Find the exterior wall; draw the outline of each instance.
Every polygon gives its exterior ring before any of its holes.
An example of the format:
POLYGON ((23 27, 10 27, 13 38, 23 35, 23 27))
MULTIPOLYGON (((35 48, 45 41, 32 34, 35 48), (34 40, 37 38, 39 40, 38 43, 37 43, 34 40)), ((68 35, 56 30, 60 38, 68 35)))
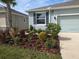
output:
POLYGON ((29 13, 29 28, 31 24, 33 26, 34 25, 33 18, 33 13, 29 13))
POLYGON ((31 24, 35 29, 44 29, 42 30, 46 29, 46 24, 34 24, 34 19, 32 11, 30 14, 29 12, 29 28, 31 24))
POLYGON ((54 19, 54 17, 57 18, 57 17, 58 16, 54 15, 54 11, 51 10, 51 13, 50 16, 51 14, 50 19, 51 20, 50 23, 57 23, 57 19, 54 19))
POLYGON ((70 9, 60 9, 52 11, 51 12, 51 23, 55 23, 59 22, 58 18, 59 16, 63 16, 74 15, 79 15, 79 8, 72 8, 70 9), (56 17, 56 19, 53 18, 56 17))
POLYGON ((39 29, 45 30, 46 29, 46 25, 44 24, 38 24, 36 25, 37 24, 33 25, 35 29, 36 27, 37 31, 39 29))
MULTIPOLYGON (((49 17, 49 23, 55 23, 59 22, 58 17, 61 16, 76 15, 79 15, 79 8, 73 8, 69 9, 63 9, 53 10, 55 11, 51 10, 50 11, 50 17, 49 15, 50 19, 49 17), (56 18, 56 19, 55 20, 55 18, 56 18)), ((34 25, 33 22, 34 17, 33 19, 33 13, 31 13, 33 12, 29 13, 29 25, 31 25, 35 26, 36 29, 43 28, 45 29, 46 27, 46 25, 34 25)))
POLYGON ((60 24, 62 29, 61 32, 79 32, 79 27, 78 26, 79 22, 78 18, 79 20, 79 8, 72 8, 70 9, 64 9, 56 10, 54 11, 54 15, 58 16, 57 17, 57 23, 59 23, 60 24), (70 24, 70 22, 71 22, 71 23, 70 24))
MULTIPOLYGON (((30 26, 31 25, 37 29, 46 29, 46 24, 34 24, 34 20, 33 13, 34 12, 29 13, 29 28, 30 26)), ((58 21, 53 18, 57 16, 53 14, 55 13, 51 10, 49 10, 49 20, 48 18, 50 24, 51 23, 58 23, 56 22, 58 21)))
POLYGON ((56 10, 54 11, 54 15, 62 16, 60 15, 64 16, 62 15, 68 15, 68 14, 72 15, 78 13, 79 13, 79 8, 73 8, 69 9, 62 9, 56 10))
MULTIPOLYGON (((13 12, 12 10, 12 23, 13 27, 15 27, 19 29, 19 30, 24 29, 28 29, 29 26, 28 21, 28 16, 20 14, 17 12, 13 12)), ((7 18, 6 13, 6 9, 4 8, 0 8, 0 29, 1 29, 5 30, 8 26, 9 28, 9 20, 7 18)))
POLYGON ((4 8, 0 8, 0 12, 5 12, 5 9, 4 8))
POLYGON ((0 30, 5 30, 7 26, 6 24, 6 20, 5 15, 4 13, 0 13, 0 30))
POLYGON ((24 29, 28 29, 28 17, 26 16, 17 15, 13 14, 12 17, 12 23, 13 27, 15 27, 19 29, 19 30, 24 29))
POLYGON ((5 15, 6 17, 5 13, 5 9, 4 8, 0 8, 0 30, 5 30, 7 26, 6 23, 6 18, 5 15))
POLYGON ((79 15, 73 15, 69 16, 60 16, 59 15, 58 20, 60 20, 60 25, 62 29, 61 32, 79 32, 79 15))

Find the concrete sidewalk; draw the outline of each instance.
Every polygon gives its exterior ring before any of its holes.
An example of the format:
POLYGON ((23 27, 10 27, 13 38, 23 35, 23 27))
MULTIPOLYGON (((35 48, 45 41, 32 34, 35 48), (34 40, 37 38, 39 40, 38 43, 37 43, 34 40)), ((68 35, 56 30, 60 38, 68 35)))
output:
POLYGON ((59 37, 60 41, 61 51, 62 58, 65 59, 79 59, 79 33, 61 33, 59 34, 60 38, 59 37))

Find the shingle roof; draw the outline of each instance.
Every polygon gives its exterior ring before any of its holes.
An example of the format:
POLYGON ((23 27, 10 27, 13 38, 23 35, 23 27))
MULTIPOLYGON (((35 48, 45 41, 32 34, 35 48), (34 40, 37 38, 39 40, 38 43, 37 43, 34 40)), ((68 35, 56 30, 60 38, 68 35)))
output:
POLYGON ((25 14, 16 10, 12 9, 12 12, 16 13, 27 16, 27 14, 25 14))
POLYGON ((31 9, 28 11, 34 11, 44 9, 45 10, 49 8, 55 9, 56 8, 63 7, 64 8, 66 6, 78 7, 77 6, 79 7, 79 0, 73 0, 75 1, 71 1, 60 3, 56 4, 43 7, 35 8, 36 9, 31 9))
POLYGON ((5 8, 5 6, 0 4, 0 8, 5 8))
MULTIPOLYGON (((16 13, 27 16, 27 14, 25 14, 16 10, 12 9, 10 10, 14 13, 16 13)), ((6 9, 6 6, 0 4, 0 8, 6 9)))

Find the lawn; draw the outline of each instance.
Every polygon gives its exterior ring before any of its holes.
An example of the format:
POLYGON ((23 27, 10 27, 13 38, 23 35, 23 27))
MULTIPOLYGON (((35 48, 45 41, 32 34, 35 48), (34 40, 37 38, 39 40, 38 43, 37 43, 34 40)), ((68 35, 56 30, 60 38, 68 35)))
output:
POLYGON ((60 54, 52 54, 41 52, 36 51, 32 49, 27 49, 16 47, 9 46, 5 45, 0 45, 0 59, 62 59, 60 54))

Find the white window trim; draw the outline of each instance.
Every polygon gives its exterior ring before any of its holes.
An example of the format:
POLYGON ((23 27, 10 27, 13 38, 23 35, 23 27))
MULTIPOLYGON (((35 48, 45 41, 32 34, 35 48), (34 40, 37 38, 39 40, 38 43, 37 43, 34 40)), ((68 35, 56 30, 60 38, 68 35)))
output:
MULTIPOLYGON (((37 16, 36 14, 45 13, 45 23, 46 25, 46 12, 36 12, 35 14, 36 22, 37 25, 43 25, 45 24, 37 24, 37 16)), ((39 18, 42 19, 44 18, 39 18)))

